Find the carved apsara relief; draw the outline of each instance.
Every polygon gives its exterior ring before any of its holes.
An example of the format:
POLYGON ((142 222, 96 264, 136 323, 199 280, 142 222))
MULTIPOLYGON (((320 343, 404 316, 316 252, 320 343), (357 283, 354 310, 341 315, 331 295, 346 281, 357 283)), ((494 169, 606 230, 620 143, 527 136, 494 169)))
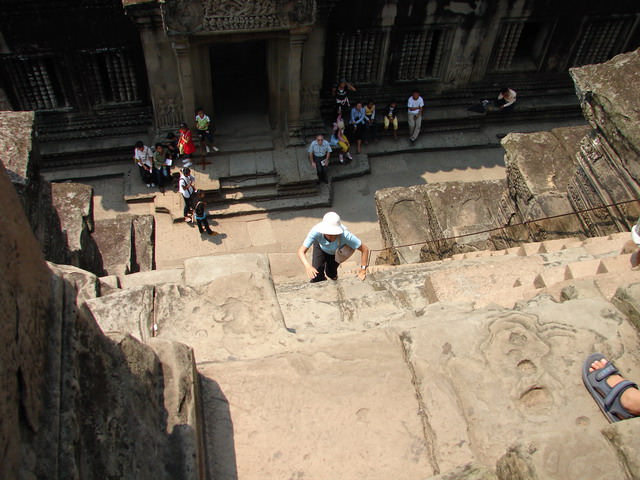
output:
POLYGON ((315 9, 315 0, 256 0, 249 2, 242 0, 205 0, 204 6, 203 29, 209 31, 217 31, 267 29, 287 28, 295 24, 312 23, 315 9))
POLYGON ((167 96, 161 96, 156 98, 155 106, 157 127, 160 128, 176 128, 182 121, 182 106, 180 100, 176 97, 167 96))

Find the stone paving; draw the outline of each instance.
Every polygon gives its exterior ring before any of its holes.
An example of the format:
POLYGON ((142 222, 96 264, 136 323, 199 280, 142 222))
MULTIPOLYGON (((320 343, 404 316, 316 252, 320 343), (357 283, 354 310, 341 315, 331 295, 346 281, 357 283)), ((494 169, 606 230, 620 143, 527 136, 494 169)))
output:
MULTIPOLYGON (((44 177, 51 179, 70 178, 94 187, 94 215, 96 219, 112 218, 123 213, 142 214, 154 214, 156 219, 156 269, 169 268, 182 265, 184 259, 197 256, 252 252, 269 253, 275 281, 305 277, 294 254, 307 232, 326 212, 327 208, 317 208, 240 216, 210 221, 212 228, 223 235, 211 237, 200 235, 195 226, 182 223, 173 223, 168 215, 153 212, 153 203, 125 203, 125 176, 129 171, 129 163, 104 167, 88 167, 82 170, 47 172, 44 177)), ((450 181, 471 181, 505 179, 503 151, 497 138, 506 132, 504 125, 489 125, 481 130, 472 132, 424 133, 416 143, 414 152, 406 137, 396 141, 385 138, 374 144, 362 147, 364 152, 370 153, 371 174, 359 177, 335 182, 332 209, 339 212, 347 226, 371 248, 378 249, 383 247, 377 219, 374 198, 375 191, 387 187, 450 181)), ((523 132, 532 131, 559 125, 539 122, 534 124, 512 125, 510 129, 523 132)), ((564 123, 568 125, 576 124, 575 119, 564 123)), ((209 158, 215 164, 215 155, 209 158)))

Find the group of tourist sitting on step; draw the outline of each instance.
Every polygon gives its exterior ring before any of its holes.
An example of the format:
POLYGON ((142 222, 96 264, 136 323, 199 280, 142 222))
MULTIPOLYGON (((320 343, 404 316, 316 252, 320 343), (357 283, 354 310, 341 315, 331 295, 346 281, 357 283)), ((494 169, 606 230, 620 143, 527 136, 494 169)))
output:
MULTIPOLYGON (((173 177, 171 173, 172 168, 177 166, 180 161, 182 168, 192 166, 191 156, 196 150, 191 129, 186 123, 181 123, 178 137, 172 132, 167 134, 165 142, 157 142, 153 148, 145 145, 143 141, 136 142, 134 152, 134 161, 139 168, 141 178, 148 188, 158 186, 162 192, 165 186, 172 182, 173 177)), ((195 128, 200 142, 200 146, 203 150, 202 154, 208 153, 212 150, 216 152, 220 150, 214 144, 213 135, 214 129, 210 118, 202 108, 197 108, 195 119, 195 128)))
MULTIPOLYGON (((335 108, 336 118, 332 125, 332 133, 328 142, 324 140, 324 135, 317 135, 308 148, 309 157, 311 164, 316 170, 320 182, 328 183, 327 169, 329 165, 330 155, 334 149, 338 149, 338 158, 340 165, 352 159, 350 139, 356 141, 356 153, 362 153, 362 143, 367 143, 378 140, 376 117, 376 103, 371 99, 365 104, 360 101, 355 102, 353 108, 349 96, 351 92, 357 92, 355 86, 343 78, 338 83, 332 91, 335 101, 335 108)), ((424 105, 424 101, 419 90, 414 89, 406 101, 408 131, 410 144, 414 144, 420 135, 424 105)), ((385 108, 383 114, 383 124, 384 130, 392 129, 394 140, 398 140, 398 131, 399 127, 398 116, 399 108, 397 102, 392 101, 385 108)), ((514 108, 517 94, 514 90, 507 87, 502 87, 498 95, 495 104, 496 109, 502 111, 510 111, 514 108)), ((489 100, 481 100, 479 107, 485 114, 489 109, 489 100)))

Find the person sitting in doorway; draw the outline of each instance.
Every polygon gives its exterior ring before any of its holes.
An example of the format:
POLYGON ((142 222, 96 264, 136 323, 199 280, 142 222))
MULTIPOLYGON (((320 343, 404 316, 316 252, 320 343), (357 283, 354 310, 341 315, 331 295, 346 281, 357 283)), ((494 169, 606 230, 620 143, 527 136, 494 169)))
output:
POLYGON ((213 143, 213 134, 214 129, 209 116, 205 114, 204 109, 198 108, 196 111, 195 124, 196 122, 196 128, 200 141, 200 146, 204 145, 207 153, 210 153, 211 148, 215 153, 220 150, 213 143))

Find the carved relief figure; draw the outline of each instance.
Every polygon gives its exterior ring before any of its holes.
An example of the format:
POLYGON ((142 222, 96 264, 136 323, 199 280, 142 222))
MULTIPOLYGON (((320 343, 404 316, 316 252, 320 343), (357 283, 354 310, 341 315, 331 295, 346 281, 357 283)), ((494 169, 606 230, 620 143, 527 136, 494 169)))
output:
POLYGON ((202 23, 203 11, 202 2, 197 0, 167 0, 162 4, 162 8, 165 24, 170 32, 183 33, 191 33, 196 32, 202 29, 202 23))

